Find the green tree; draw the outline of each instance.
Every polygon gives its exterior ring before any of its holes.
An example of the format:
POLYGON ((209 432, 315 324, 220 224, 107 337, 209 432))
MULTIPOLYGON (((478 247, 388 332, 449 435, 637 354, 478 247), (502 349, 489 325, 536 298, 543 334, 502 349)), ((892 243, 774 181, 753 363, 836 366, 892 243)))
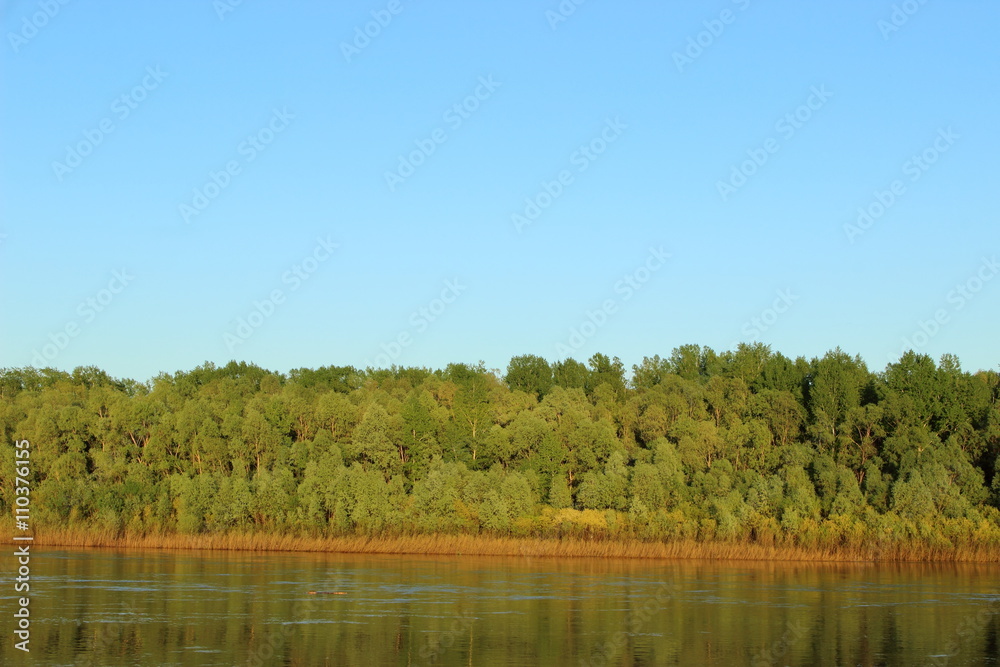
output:
POLYGON ((589 373, 585 365, 571 358, 565 360, 556 362, 552 365, 554 385, 565 389, 584 388, 587 382, 589 373))
POLYGON ((669 365, 672 372, 685 380, 693 382, 702 380, 709 372, 708 362, 715 360, 715 353, 709 348, 702 349, 700 345, 688 344, 673 349, 669 359, 669 365))
POLYGON ((511 389, 531 393, 540 399, 549 391, 554 382, 552 368, 544 358, 534 355, 520 355, 512 358, 508 365, 504 380, 511 389))
POLYGON ((606 355, 596 352, 588 361, 590 370, 584 387, 588 395, 593 393, 602 385, 607 384, 612 390, 615 397, 622 397, 625 392, 626 384, 624 376, 625 372, 624 366, 618 357, 610 358, 606 355))
POLYGON ((559 509, 572 507, 573 503, 573 499, 571 493, 565 474, 557 474, 552 477, 549 493, 548 503, 552 508, 559 509))
POLYGON ((384 408, 378 403, 371 403, 365 412, 353 435, 349 458, 356 458, 365 469, 371 469, 381 472, 387 480, 391 475, 400 471, 405 460, 405 451, 400 447, 401 439, 392 427, 389 416, 384 408))
POLYGON ((632 386, 637 389, 651 389, 656 386, 661 384, 673 370, 669 361, 661 358, 657 354, 652 357, 643 357, 643 362, 639 365, 633 365, 633 369, 632 386))
POLYGON ((648 510, 655 510, 666 506, 667 495, 659 471, 655 465, 647 463, 637 463, 633 469, 630 487, 630 496, 633 502, 641 502, 648 510))
POLYGON ((628 488, 629 476, 623 455, 619 452, 613 452, 609 458, 602 472, 592 471, 585 474, 576 498, 585 509, 607 509, 626 510, 628 505, 628 488))

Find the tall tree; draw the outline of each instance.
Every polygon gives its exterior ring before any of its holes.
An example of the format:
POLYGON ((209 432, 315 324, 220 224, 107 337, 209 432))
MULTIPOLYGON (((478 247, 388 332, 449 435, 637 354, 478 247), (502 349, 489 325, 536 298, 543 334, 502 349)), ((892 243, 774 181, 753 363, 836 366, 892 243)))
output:
POLYGON ((549 391, 554 382, 552 368, 544 358, 534 355, 520 355, 512 358, 509 362, 504 380, 511 389, 531 393, 540 399, 549 391))
POLYGON ((364 468, 378 471, 388 479, 402 468, 405 456, 398 446, 399 436, 392 427, 388 413, 379 403, 372 403, 368 407, 354 433, 350 455, 358 460, 364 468))

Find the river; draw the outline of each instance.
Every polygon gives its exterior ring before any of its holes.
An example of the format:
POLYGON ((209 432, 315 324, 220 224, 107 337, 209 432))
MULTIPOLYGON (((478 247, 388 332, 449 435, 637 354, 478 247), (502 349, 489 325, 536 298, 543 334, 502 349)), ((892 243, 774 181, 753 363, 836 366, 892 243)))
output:
MULTIPOLYGON (((5 611, 0 651, 4 665, 361 665, 369 667, 388 665, 972 665, 1000 664, 1000 566, 782 563, 345 555, 333 554, 80 550, 47 549, 31 556, 30 657, 15 647, 11 612, 5 611)), ((13 584, 1 591, 5 610, 15 609, 13 584)))

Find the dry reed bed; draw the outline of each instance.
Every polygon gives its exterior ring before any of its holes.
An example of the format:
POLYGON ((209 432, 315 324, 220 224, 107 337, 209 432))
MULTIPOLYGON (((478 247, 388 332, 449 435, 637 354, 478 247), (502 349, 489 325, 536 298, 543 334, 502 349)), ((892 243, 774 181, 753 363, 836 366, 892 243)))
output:
POLYGON ((707 559, 757 561, 920 562, 1000 562, 1000 549, 994 546, 935 547, 922 543, 896 544, 884 546, 841 546, 833 548, 810 548, 798 546, 693 541, 651 542, 632 540, 587 540, 576 538, 516 538, 475 535, 409 535, 381 537, 352 536, 327 538, 260 534, 222 534, 188 535, 171 534, 121 535, 109 532, 56 529, 37 530, 34 544, 38 546, 189 549, 235 551, 274 551, 372 554, 451 555, 631 559, 707 559))

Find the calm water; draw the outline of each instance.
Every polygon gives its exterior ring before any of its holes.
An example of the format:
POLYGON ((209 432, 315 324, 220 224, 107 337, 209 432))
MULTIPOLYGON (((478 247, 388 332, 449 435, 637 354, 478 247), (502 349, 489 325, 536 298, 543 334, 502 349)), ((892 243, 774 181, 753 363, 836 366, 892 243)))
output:
MULTIPOLYGON (((32 558, 31 657, 15 649, 12 632, 13 586, 4 586, 0 663, 5 664, 64 665, 499 665, 843 665, 1000 664, 1000 568, 984 566, 878 566, 619 561, 279 554, 269 555, 90 550, 37 552, 32 558), (340 591, 346 595, 308 595, 309 591, 340 591)), ((11 556, 0 559, 7 582, 12 580, 11 556)))

